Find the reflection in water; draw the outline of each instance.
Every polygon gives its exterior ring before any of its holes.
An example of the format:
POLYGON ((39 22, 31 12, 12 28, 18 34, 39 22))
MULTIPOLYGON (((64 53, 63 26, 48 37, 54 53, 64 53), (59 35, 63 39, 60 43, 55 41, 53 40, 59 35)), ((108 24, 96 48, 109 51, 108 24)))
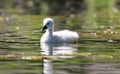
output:
MULTIPOLYGON (((53 56, 53 46, 50 44, 41 43, 41 47, 42 53, 41 52, 42 56, 53 56)), ((53 74, 52 70, 53 72, 52 68, 53 70, 52 66, 53 68, 52 64, 52 60, 49 60, 43 59, 43 73, 46 74, 53 74)))
POLYGON ((43 63, 43 74, 53 74, 53 69, 52 60, 45 60, 44 58, 43 63))
MULTIPOLYGON (((42 53, 41 51, 42 56, 59 56, 60 59, 61 58, 70 58, 73 56, 60 56, 61 55, 68 54, 72 54, 76 52, 76 49, 70 46, 72 45, 68 44, 64 44, 60 43, 56 44, 48 43, 41 43, 41 47, 42 53)), ((53 74, 53 70, 52 59, 50 60, 51 59, 47 60, 48 59, 43 59, 43 71, 44 69, 43 73, 46 74, 53 74)))

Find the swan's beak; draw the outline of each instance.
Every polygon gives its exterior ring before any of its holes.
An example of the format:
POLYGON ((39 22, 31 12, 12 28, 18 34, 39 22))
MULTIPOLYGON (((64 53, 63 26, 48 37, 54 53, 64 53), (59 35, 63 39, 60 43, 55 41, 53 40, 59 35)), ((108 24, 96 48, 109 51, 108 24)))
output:
POLYGON ((48 28, 47 27, 46 25, 42 27, 44 28, 41 29, 41 31, 43 31, 48 28))

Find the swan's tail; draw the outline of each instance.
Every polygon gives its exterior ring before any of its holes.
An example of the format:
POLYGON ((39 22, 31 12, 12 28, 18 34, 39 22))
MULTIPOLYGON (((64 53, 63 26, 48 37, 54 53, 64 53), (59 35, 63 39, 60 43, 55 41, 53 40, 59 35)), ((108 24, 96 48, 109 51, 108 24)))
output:
POLYGON ((71 42, 76 41, 79 37, 78 33, 73 31, 67 30, 62 30, 64 31, 59 31, 55 34, 61 35, 59 36, 66 42, 71 42))

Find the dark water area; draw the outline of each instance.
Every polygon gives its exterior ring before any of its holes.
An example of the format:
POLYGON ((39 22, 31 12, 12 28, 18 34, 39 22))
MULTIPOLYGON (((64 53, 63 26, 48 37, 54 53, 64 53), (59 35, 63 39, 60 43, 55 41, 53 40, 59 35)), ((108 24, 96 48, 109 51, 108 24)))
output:
POLYGON ((83 43, 71 44, 41 44, 40 46, 33 43, 29 44, 25 43, 16 43, 6 42, 10 47, 5 46, 1 46, 0 53, 1 54, 0 59, 1 57, 0 66, 0 73, 3 74, 119 74, 120 72, 120 68, 119 61, 120 63, 119 56, 119 47, 116 47, 120 44, 114 43, 102 42, 80 41, 83 43))
POLYGON ((22 41, 18 42, 10 41, 9 40, 0 42, 1 43, 0 54, 1 54, 0 59, 1 57, 0 66, 0 73, 3 74, 119 74, 120 72, 120 68, 119 61, 120 63, 119 56, 119 42, 101 42, 95 41, 97 42, 87 41, 81 40, 81 42, 74 44, 43 44, 39 45, 39 40, 38 42, 33 40, 32 41, 28 39, 22 38, 19 39, 22 41), (27 42, 24 42, 25 41, 27 42))

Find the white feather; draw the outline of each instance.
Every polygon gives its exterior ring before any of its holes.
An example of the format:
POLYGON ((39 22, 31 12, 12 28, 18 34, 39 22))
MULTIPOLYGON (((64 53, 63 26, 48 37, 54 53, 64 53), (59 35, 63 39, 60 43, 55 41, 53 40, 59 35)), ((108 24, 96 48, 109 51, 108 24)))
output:
POLYGON ((41 38, 40 42, 54 42, 52 43, 61 42, 72 42, 78 39, 79 37, 78 33, 73 31, 68 30, 56 31, 55 32, 53 31, 54 27, 54 23, 52 19, 50 18, 45 18, 44 21, 44 26, 47 26, 46 32, 44 34, 41 38), (48 27, 47 23, 50 23, 49 25, 48 27), (49 22, 53 22, 51 23, 49 22))

